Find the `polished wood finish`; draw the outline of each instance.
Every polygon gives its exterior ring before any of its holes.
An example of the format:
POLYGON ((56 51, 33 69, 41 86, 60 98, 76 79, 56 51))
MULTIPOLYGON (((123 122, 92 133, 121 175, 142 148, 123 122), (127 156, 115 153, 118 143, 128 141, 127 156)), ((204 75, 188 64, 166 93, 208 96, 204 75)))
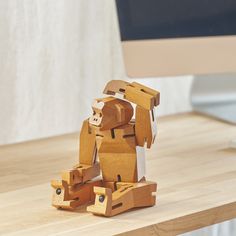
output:
POLYGON ((230 141, 236 138, 236 127, 225 123, 190 113, 161 118, 158 123, 158 140, 146 154, 147 162, 147 178, 158 182, 157 201, 156 206, 127 212, 111 218, 98 217, 86 212, 86 206, 81 207, 75 212, 61 211, 51 207, 51 195, 50 180, 58 177, 61 169, 69 169, 78 160, 78 134, 72 134, 35 141, 0 147, 0 199, 1 203, 0 226, 0 235, 6 235, 11 232, 15 235, 95 235, 108 235, 128 232, 132 235, 174 235, 186 232, 236 217, 236 150, 229 147, 230 141))

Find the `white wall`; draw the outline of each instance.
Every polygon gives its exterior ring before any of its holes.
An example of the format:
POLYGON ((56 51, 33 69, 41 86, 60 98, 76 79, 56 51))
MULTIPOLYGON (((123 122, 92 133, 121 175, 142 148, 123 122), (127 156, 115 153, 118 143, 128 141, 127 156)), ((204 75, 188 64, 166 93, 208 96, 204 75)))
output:
MULTIPOLYGON (((0 129, 0 144, 11 143, 76 131, 80 129, 82 120, 90 114, 90 106, 92 99, 101 96, 106 82, 111 79, 124 79, 125 75, 121 52, 114 1, 108 0, 49 0, 0 0, 0 129)), ((190 85, 191 77, 185 78, 152 79, 144 82, 161 90, 162 96, 162 103, 159 114, 161 115, 190 109, 187 98, 190 85)))

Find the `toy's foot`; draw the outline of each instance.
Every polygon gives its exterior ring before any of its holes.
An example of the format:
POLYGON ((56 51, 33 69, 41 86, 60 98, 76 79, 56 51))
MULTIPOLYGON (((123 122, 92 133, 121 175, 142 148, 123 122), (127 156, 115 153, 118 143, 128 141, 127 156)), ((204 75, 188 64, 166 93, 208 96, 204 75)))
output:
POLYGON ((87 207, 87 211, 91 212, 94 214, 99 215, 110 216, 111 215, 112 205, 112 190, 108 188, 98 187, 94 187, 94 193, 96 194, 95 203, 94 205, 91 205, 87 207))
POLYGON ((138 207, 142 207, 151 206, 155 205, 156 198, 153 194, 153 192, 156 192, 157 185, 153 182, 128 183, 118 182, 117 185, 118 190, 117 190, 112 193, 111 189, 107 188, 98 187, 94 187, 94 191, 96 195, 95 204, 87 207, 87 211, 91 212, 96 215, 113 216, 126 211, 133 208, 138 207))
POLYGON ((51 182, 51 186, 53 187, 53 192, 52 205, 57 208, 73 210, 80 206, 94 201, 95 197, 94 193, 93 192, 93 187, 96 186, 101 186, 102 182, 101 180, 95 181, 90 181, 86 183, 73 186, 69 186, 66 181, 55 181, 55 180, 51 182))

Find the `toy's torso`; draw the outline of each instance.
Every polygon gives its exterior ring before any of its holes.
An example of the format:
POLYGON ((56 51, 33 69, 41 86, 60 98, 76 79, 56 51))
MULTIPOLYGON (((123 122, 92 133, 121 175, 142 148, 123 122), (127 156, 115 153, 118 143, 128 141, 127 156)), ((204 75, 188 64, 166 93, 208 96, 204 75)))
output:
POLYGON ((95 128, 96 140, 97 154, 99 158, 102 173, 104 181, 116 181, 133 182, 137 182, 142 176, 143 178, 144 173, 138 173, 138 169, 140 169, 140 163, 136 160, 143 159, 143 165, 145 160, 144 152, 140 151, 141 147, 137 147, 135 133, 135 126, 134 122, 130 122, 130 123, 110 130, 102 131, 101 132, 99 128, 95 128))

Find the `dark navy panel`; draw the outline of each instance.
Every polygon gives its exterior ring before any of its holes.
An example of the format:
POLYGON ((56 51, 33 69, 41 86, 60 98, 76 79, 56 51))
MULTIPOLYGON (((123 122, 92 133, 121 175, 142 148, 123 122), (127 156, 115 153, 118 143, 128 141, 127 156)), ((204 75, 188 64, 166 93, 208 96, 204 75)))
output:
POLYGON ((122 40, 156 39, 171 38, 193 37, 212 36, 236 35, 236 0, 116 0, 121 36, 122 40))

